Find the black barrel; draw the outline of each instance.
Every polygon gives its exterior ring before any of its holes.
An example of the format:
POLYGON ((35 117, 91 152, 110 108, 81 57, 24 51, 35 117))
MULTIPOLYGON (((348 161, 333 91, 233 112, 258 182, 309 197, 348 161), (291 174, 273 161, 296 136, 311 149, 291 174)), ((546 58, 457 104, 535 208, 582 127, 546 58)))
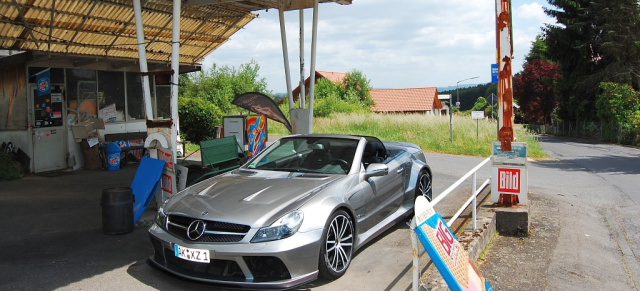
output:
POLYGON ((103 189, 101 202, 102 212, 103 230, 105 234, 123 234, 131 232, 133 229, 133 200, 132 189, 129 187, 118 187, 116 188, 111 188, 103 189))

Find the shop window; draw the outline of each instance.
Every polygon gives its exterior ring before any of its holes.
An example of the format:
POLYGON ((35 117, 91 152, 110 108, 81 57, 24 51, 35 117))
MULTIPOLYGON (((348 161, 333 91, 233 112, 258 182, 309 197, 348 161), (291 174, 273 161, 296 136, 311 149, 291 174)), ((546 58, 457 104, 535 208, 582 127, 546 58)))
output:
MULTIPOLYGON (((126 73, 127 103, 127 120, 130 121, 145 119, 145 107, 141 77, 139 73, 126 73)), ((150 86, 151 90, 151 94, 153 95, 153 86, 150 86)), ((151 82, 154 79, 149 78, 151 82)))
POLYGON ((99 117, 103 119, 107 123, 121 122, 125 121, 125 106, 124 73, 120 72, 98 71, 98 91, 97 95, 98 99, 99 117))
POLYGON ((156 115, 155 113, 157 119, 170 119, 171 117, 170 103, 171 91, 171 85, 156 85, 155 103, 156 107, 156 115))
POLYGON ((97 117, 97 88, 96 71, 92 70, 66 69, 67 81, 67 86, 66 91, 68 92, 67 97, 68 118, 71 125, 84 120, 90 117, 97 117))

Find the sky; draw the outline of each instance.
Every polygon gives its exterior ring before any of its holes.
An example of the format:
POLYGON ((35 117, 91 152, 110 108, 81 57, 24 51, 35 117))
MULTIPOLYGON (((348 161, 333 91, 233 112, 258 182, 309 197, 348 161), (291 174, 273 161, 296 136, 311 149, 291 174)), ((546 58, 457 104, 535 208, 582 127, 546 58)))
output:
MULTIPOLYGON (((316 61, 316 70, 341 72, 360 71, 369 79, 372 88, 406 88, 455 86, 458 81, 478 76, 477 79, 461 82, 461 86, 465 84, 485 84, 491 81, 490 67, 496 60, 495 15, 495 0, 452 0, 446 1, 424 0, 354 0, 352 5, 329 3, 319 5, 318 39, 316 61)), ((260 15, 235 34, 226 43, 203 59, 203 70, 208 70, 213 64, 237 67, 253 60, 260 66, 259 75, 267 81, 268 89, 275 93, 287 92, 278 14, 276 9, 255 12, 260 15)), ((542 7, 548 7, 546 0, 512 0, 514 52, 514 74, 521 70, 525 55, 529 52, 532 42, 545 23, 556 23, 545 14, 542 7)), ((286 25, 292 87, 296 87, 300 81, 299 48, 299 11, 284 12, 286 25)), ((304 18, 305 42, 305 77, 309 76, 311 60, 312 9, 306 9, 304 18)))

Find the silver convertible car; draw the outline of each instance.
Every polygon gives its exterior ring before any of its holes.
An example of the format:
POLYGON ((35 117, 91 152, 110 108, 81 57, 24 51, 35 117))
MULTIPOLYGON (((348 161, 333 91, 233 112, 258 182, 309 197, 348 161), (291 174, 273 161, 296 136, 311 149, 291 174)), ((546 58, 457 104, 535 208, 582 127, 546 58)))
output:
POLYGON ((415 197, 420 194, 431 200, 432 190, 432 173, 420 148, 413 144, 398 142, 382 142, 375 137, 338 135, 295 135, 281 138, 236 170, 208 179, 183 190, 159 207, 155 224, 148 230, 154 251, 149 260, 153 265, 179 276, 200 281, 250 288, 289 288, 315 279, 319 276, 330 279, 336 279, 345 273, 356 251, 376 236, 412 213, 415 197))

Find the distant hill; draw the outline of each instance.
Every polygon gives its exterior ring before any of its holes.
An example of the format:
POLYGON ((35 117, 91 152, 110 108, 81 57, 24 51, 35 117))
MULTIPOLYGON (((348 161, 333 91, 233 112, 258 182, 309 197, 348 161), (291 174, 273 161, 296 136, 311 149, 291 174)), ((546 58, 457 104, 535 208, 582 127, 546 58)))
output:
MULTIPOLYGON (((445 87, 438 87, 438 92, 442 92, 456 90, 456 86, 449 86, 445 87)), ((465 88, 474 87, 483 84, 460 84, 458 88, 461 89, 465 88)))
POLYGON ((491 104, 491 93, 497 94, 497 84, 487 83, 488 84, 465 85, 464 88, 461 84, 457 93, 455 86, 446 87, 442 88, 447 90, 441 90, 441 88, 438 88, 438 94, 451 94, 454 101, 455 102, 459 100, 460 102, 460 111, 466 111, 471 109, 479 97, 484 97, 491 104))

